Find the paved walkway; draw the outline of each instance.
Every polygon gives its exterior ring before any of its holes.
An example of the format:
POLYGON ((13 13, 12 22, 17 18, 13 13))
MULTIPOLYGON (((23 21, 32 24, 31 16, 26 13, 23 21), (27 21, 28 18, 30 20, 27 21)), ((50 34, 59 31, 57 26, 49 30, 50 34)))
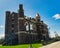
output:
POLYGON ((60 41, 54 43, 41 47, 39 48, 60 48, 60 41))

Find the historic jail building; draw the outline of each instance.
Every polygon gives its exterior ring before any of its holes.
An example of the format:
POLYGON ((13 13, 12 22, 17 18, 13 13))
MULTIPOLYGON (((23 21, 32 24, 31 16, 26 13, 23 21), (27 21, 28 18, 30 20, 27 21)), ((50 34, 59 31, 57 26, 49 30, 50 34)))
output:
POLYGON ((23 44, 23 43, 34 43, 38 41, 41 41, 41 40, 48 40, 49 37, 49 34, 48 34, 48 28, 47 28, 47 25, 43 21, 41 21, 41 18, 40 15, 38 13, 36 15, 35 18, 30 18, 30 20, 29 21, 27 20, 28 18, 26 19, 26 15, 24 13, 23 5, 21 4, 19 5, 18 13, 15 12, 6 11, 6 19, 5 19, 5 40, 3 44, 5 44, 5 45, 23 44), (31 30, 29 30, 29 26, 28 26, 30 24, 30 28, 31 30), (29 23, 28 22, 29 22, 29 23))

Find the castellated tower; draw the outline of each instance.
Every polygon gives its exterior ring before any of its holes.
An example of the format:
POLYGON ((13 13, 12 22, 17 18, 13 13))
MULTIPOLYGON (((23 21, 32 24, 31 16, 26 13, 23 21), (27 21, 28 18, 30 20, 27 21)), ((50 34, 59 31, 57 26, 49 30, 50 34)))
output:
POLYGON ((19 5, 18 18, 18 42, 21 43, 25 42, 25 38, 26 40, 25 35, 26 28, 24 24, 25 24, 25 19, 23 18, 25 18, 24 14, 23 5, 21 4, 19 5))
POLYGON ((40 16, 37 12, 36 15, 36 22, 40 22, 40 16))
POLYGON ((41 28, 41 18, 39 14, 40 13, 36 13, 36 31, 38 34, 38 38, 40 41, 42 36, 40 26, 41 28))
POLYGON ((10 22, 9 23, 10 19, 10 13, 11 15, 10 11, 6 11, 6 15, 5 24, 5 37, 6 41, 8 37, 7 38, 7 34, 9 34, 9 27, 8 26, 10 25, 8 25, 10 22))
POLYGON ((6 45, 10 44, 9 45, 13 44, 17 44, 18 42, 18 34, 17 36, 18 28, 18 21, 17 23, 18 19, 17 13, 13 12, 11 13, 10 11, 6 11, 6 15, 5 28, 5 43, 6 45), (8 43, 8 42, 9 42, 10 43, 8 43))
POLYGON ((21 3, 19 6, 18 17, 18 21, 19 31, 25 31, 25 26, 24 23, 25 25, 24 14, 23 5, 21 3))

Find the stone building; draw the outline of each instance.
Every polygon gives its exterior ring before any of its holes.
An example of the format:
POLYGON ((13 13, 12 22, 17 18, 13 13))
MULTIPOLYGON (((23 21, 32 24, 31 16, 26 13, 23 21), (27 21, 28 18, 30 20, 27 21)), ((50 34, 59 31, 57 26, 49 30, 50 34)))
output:
POLYGON ((31 26, 32 30, 29 31, 32 33, 28 33, 30 32, 26 30, 26 25, 25 24, 29 22, 26 20, 26 16, 24 14, 23 5, 21 4, 20 3, 18 13, 14 12, 11 13, 10 11, 6 11, 6 15, 5 24, 5 40, 3 44, 8 45, 20 44, 27 43, 31 43, 29 42, 34 43, 35 43, 35 42, 48 39, 49 37, 47 25, 42 21, 41 22, 41 18, 39 14, 37 13, 35 18, 31 18, 31 20, 30 21, 32 22, 30 22, 31 26))

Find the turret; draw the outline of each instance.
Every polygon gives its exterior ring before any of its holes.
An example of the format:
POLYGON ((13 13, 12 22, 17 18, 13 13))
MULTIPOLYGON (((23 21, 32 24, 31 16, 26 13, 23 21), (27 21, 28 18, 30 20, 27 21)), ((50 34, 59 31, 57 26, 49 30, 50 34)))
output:
POLYGON ((40 16, 37 12, 36 15, 36 21, 40 22, 38 21, 40 21, 40 16))
POLYGON ((19 6, 19 12, 18 10, 19 16, 20 17, 24 17, 24 13, 23 6, 21 3, 19 6))
POLYGON ((6 16, 10 16, 10 11, 6 11, 6 16))
POLYGON ((9 23, 10 11, 6 11, 5 13, 6 17, 5 21, 5 39, 7 39, 7 35, 6 34, 8 34, 8 27, 9 29, 8 25, 9 27, 8 23, 9 23))
POLYGON ((11 15, 10 11, 6 11, 5 15, 6 13, 6 23, 10 22, 9 21, 10 15, 11 15))

